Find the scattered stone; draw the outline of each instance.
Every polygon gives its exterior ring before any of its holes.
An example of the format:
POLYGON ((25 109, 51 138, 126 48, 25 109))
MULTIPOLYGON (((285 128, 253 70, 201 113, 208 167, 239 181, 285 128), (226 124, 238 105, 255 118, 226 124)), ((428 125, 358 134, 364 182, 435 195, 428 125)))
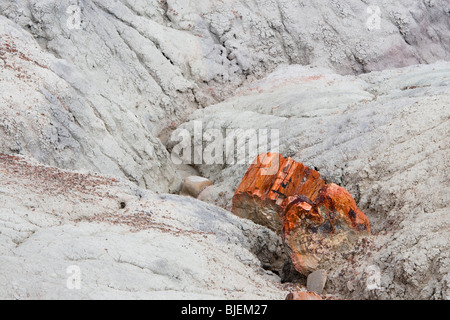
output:
POLYGON ((326 184, 318 172, 290 158, 285 158, 277 153, 269 153, 260 155, 247 171, 233 198, 233 213, 241 217, 246 218, 263 225, 281 234, 292 262, 296 270, 305 275, 321 268, 327 269, 338 254, 343 257, 354 251, 354 244, 361 235, 370 235, 370 229, 369 220, 357 206, 351 195, 343 188, 334 184, 326 184))
POLYGON ((184 179, 182 184, 180 193, 181 195, 192 196, 192 197, 197 198, 204 189, 214 184, 209 180, 205 178, 198 176, 189 176, 184 179))
POLYGON ((286 300, 323 300, 323 298, 317 294, 313 292, 292 292, 287 295, 286 300))
POLYGON ((307 287, 308 291, 314 292, 318 294, 322 294, 327 280, 327 274, 326 270, 320 269, 310 274, 307 279, 307 287))

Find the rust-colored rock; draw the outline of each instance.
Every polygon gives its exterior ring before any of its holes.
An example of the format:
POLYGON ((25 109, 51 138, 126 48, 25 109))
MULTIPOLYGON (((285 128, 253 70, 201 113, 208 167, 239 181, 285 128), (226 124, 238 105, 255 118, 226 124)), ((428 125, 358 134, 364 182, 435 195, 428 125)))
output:
POLYGON ((300 292, 292 292, 288 294, 285 300, 323 300, 323 298, 317 294, 313 292, 304 292, 298 291, 300 292))
MULTIPOLYGON (((250 167, 244 177, 233 198, 233 207, 232 212, 238 216, 252 220, 269 228, 281 233, 283 228, 283 216, 285 207, 290 203, 289 197, 303 195, 307 199, 314 199, 318 197, 320 191, 325 183, 320 177, 319 173, 290 158, 285 158, 277 153, 268 153, 260 155, 254 163, 250 167)), ((295 202, 297 198, 293 197, 291 200, 295 202)))
POLYGON ((282 235, 293 264, 296 270, 306 275, 318 269, 327 269, 336 256, 352 251, 355 240, 361 235, 370 233, 369 221, 362 211, 358 209, 356 203, 352 197, 345 189, 334 184, 327 184, 320 177, 319 173, 290 158, 285 158, 276 153, 261 154, 247 171, 233 198, 233 213, 241 217, 250 219, 257 223, 267 226, 282 235))

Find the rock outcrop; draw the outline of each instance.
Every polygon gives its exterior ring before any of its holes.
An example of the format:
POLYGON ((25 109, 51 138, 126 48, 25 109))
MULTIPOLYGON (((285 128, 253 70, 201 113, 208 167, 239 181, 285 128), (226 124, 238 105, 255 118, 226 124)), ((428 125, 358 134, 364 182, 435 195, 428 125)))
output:
POLYGON ((316 1, 297 1, 281 0, 258 1, 249 6, 246 0, 202 1, 169 0, 165 1, 94 0, 90 1, 10 0, 0 2, 0 33, 2 44, 7 41, 16 46, 17 54, 8 54, 1 59, 0 92, 4 93, 0 98, 0 152, 29 155, 46 164, 74 170, 84 169, 125 177, 139 186, 162 192, 178 192, 181 180, 170 161, 163 145, 172 130, 181 124, 196 109, 217 103, 234 94, 236 88, 268 74, 282 64, 307 64, 328 67, 341 74, 356 74, 449 58, 449 2, 444 0, 404 1, 387 4, 382 1, 332 1, 327 7, 316 1))
POLYGON ((42 165, 34 160, 22 157, 0 154, 0 299, 230 299, 284 299, 288 291, 283 288, 278 277, 262 268, 266 264, 270 264, 282 255, 282 244, 274 233, 249 221, 243 221, 226 211, 191 198, 172 195, 159 195, 139 188, 125 180, 112 176, 104 176, 91 172, 75 172, 42 165))
POLYGON ((281 234, 286 245, 295 269, 305 275, 317 270, 331 268, 339 260, 337 256, 347 256, 355 251, 355 244, 360 235, 368 235, 370 231, 369 221, 362 211, 358 208, 353 198, 345 189, 334 184, 327 184, 320 177, 319 173, 290 158, 286 158, 276 153, 267 153, 259 156, 247 171, 233 198, 233 213, 241 217, 246 218, 266 226, 281 234))
MULTIPOLYGON (((170 160, 169 134, 177 127, 190 129, 193 121, 201 121, 207 127, 221 132, 230 129, 271 129, 280 131, 279 152, 317 170, 325 181, 345 187, 370 219, 375 241, 362 260, 352 256, 328 277, 327 288, 348 298, 385 299, 450 299, 450 201, 449 62, 450 44, 448 35, 450 7, 447 0, 397 1, 330 0, 326 6, 318 1, 269 0, 249 2, 245 0, 154 1, 104 0, 81 1, 63 0, 9 0, 0 2, 0 153, 25 155, 45 165, 72 170, 87 170, 134 183, 127 190, 138 187, 160 192, 177 193, 184 175, 202 175, 215 183, 201 193, 200 198, 231 210, 231 200, 249 164, 198 164, 198 172, 180 173, 170 160), (367 286, 368 270, 378 270, 377 286, 367 286)), ((153 297, 157 295, 187 297, 179 288, 191 288, 188 297, 223 296, 223 290, 242 292, 241 282, 254 293, 267 283, 237 262, 230 255, 218 253, 213 257, 224 264, 202 260, 187 270, 176 258, 189 257, 193 261, 210 253, 211 244, 201 243, 201 235, 181 239, 151 230, 151 241, 141 234, 130 234, 129 226, 148 224, 148 216, 128 216, 117 226, 115 210, 134 208, 126 199, 139 197, 131 191, 96 194, 96 185, 80 183, 87 189, 75 191, 55 174, 53 178, 65 188, 48 185, 58 195, 38 194, 30 186, 40 186, 40 179, 22 180, 0 166, 0 174, 10 184, 0 183, 1 243, 0 296, 5 297, 153 297), (82 261, 90 282, 100 284, 81 292, 59 290, 67 262, 82 261), (194 250, 168 256, 158 250, 162 247, 170 251, 175 244, 192 244, 194 250), (84 220, 82 227, 70 219, 86 216, 91 220, 94 212, 102 212, 100 227, 84 220), (135 245, 130 251, 126 243, 144 244, 144 252, 158 252, 155 259, 146 260, 135 245), (218 271, 226 276, 217 286, 208 282, 218 271), (108 247, 104 239, 115 239, 108 247), (154 281, 148 284, 148 273, 154 281)), ((249 251, 262 253, 264 264, 273 264, 272 247, 261 247, 270 231, 231 218, 227 212, 190 199, 151 195, 160 220, 191 231, 207 226, 214 232, 221 228, 212 222, 224 215, 233 221, 231 229, 214 237, 220 248, 231 232, 239 244, 256 234, 265 236, 254 240, 238 255, 245 262, 249 251), (194 219, 185 219, 193 212, 200 213, 194 219)), ((294 210, 309 209, 305 201, 294 210)), ((279 297, 278 290, 263 297, 279 297)), ((236 292, 232 297, 254 297, 236 292)), ((277 243, 274 232, 267 241, 277 243)))
MULTIPOLYGON (((369 252, 354 260, 352 269, 343 261, 341 270, 329 274, 327 287, 330 291, 341 292, 346 298, 385 299, 441 299, 450 297, 450 251, 449 238, 450 218, 448 214, 450 205, 450 159, 448 155, 450 148, 450 110, 448 106, 450 99, 450 65, 447 61, 429 65, 422 65, 355 76, 340 76, 327 69, 298 66, 282 67, 262 80, 240 89, 234 97, 214 106, 195 112, 182 128, 190 131, 194 123, 201 122, 204 127, 221 131, 232 130, 261 129, 279 131, 278 152, 317 170, 325 181, 342 186, 352 194, 358 206, 370 220, 373 243, 367 245, 369 252), (379 270, 378 275, 381 285, 376 289, 368 289, 366 283, 368 271, 375 267, 379 270)), ((206 190, 203 198, 231 210, 233 196, 250 164, 227 163, 221 166, 205 164, 197 166, 202 175, 214 181, 214 185, 206 190)), ((240 143, 236 148, 244 148, 240 143)))
POLYGON ((125 178, 139 186, 160 192, 178 192, 181 180, 174 165, 170 162, 168 152, 152 130, 145 116, 139 117, 129 109, 139 110, 143 106, 140 95, 136 93, 134 99, 119 97, 122 92, 133 93, 126 88, 119 89, 107 84, 107 79, 94 72, 82 72, 66 60, 57 58, 39 45, 35 38, 10 20, 0 14, 0 153, 12 153, 30 156, 45 164, 73 170, 89 170, 125 178))

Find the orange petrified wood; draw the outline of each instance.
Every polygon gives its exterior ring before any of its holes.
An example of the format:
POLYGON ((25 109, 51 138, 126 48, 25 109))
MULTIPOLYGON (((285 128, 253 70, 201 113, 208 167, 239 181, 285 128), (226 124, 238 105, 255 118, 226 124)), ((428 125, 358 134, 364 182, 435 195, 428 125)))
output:
POLYGON ((321 189, 326 184, 320 177, 319 173, 290 158, 285 158, 277 153, 269 153, 260 155, 250 167, 244 177, 233 198, 233 207, 232 212, 239 216, 249 219, 266 226, 280 233, 283 227, 283 219, 284 209, 287 204, 286 199, 294 195, 303 195, 309 199, 313 199, 317 198, 321 189))
POLYGON ((323 298, 317 294, 313 292, 304 292, 298 291, 300 292, 292 292, 288 294, 285 300, 323 300, 323 298))
POLYGON ((370 228, 369 221, 362 211, 358 209, 356 203, 352 197, 345 189, 334 184, 326 184, 318 172, 290 158, 285 158, 277 153, 267 153, 259 156, 247 171, 233 198, 233 213, 241 217, 250 219, 257 223, 264 225, 281 234, 294 266, 298 271, 306 275, 319 268, 326 268, 328 262, 334 260, 335 256, 351 251, 353 240, 361 235, 370 234, 370 228))

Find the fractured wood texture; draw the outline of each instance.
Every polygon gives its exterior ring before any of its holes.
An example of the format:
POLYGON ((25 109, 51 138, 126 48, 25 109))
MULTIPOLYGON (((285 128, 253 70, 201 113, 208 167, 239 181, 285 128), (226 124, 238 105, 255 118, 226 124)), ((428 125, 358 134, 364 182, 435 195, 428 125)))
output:
POLYGON ((281 235, 289 252, 294 267, 300 272, 306 275, 322 266, 328 266, 337 255, 352 251, 354 240, 360 236, 370 234, 370 227, 369 220, 357 206, 351 195, 343 188, 335 184, 326 184, 318 172, 290 158, 285 158, 277 153, 261 154, 250 167, 244 177, 233 198, 233 207, 232 212, 237 215, 268 227, 281 235))

